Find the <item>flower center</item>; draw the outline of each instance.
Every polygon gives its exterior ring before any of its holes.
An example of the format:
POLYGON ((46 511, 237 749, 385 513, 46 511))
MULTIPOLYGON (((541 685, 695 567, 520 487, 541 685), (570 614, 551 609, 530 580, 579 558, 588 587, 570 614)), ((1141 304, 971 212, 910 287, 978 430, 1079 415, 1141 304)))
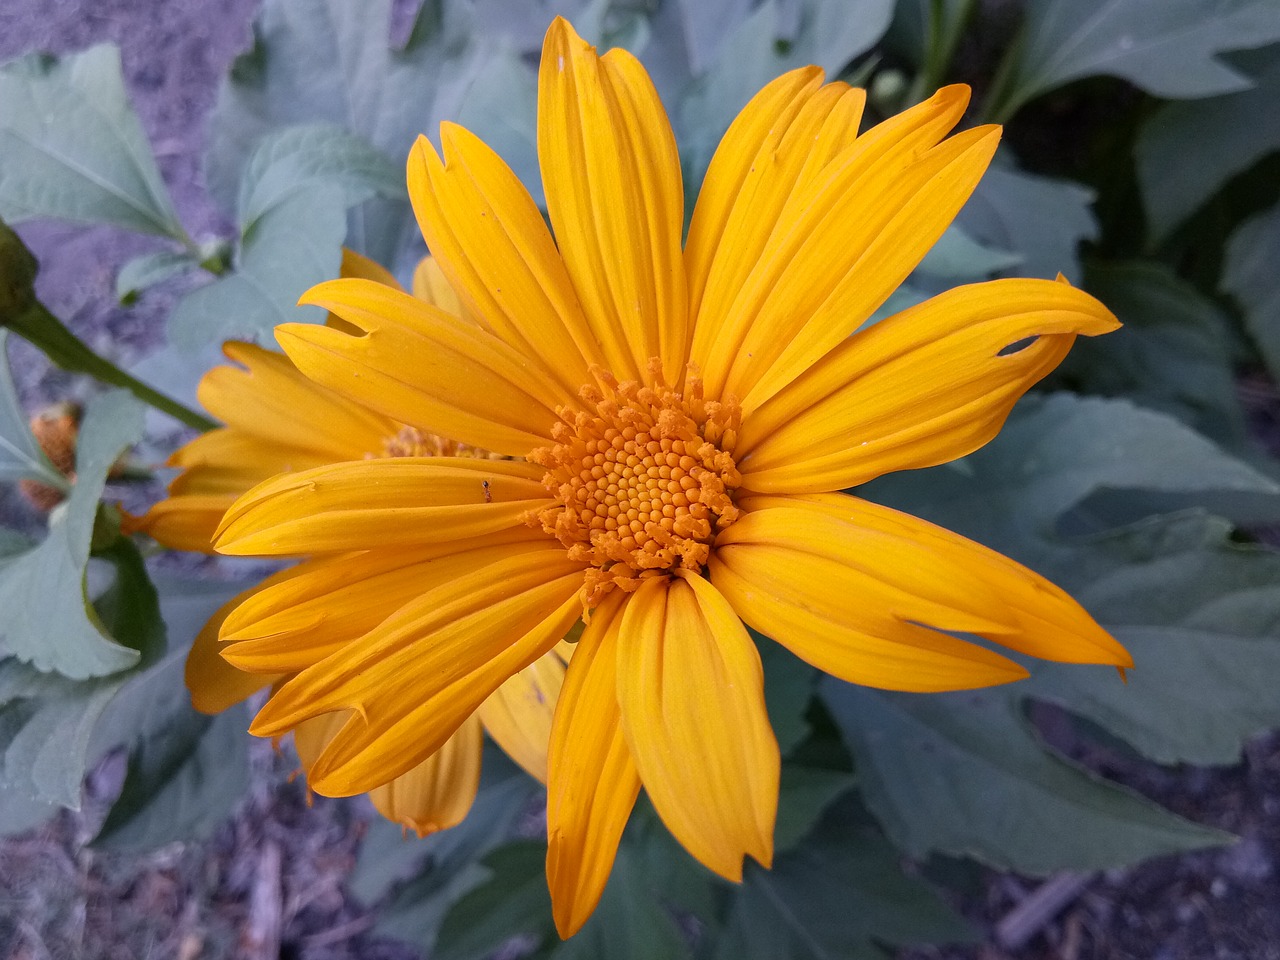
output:
POLYGON ((589 611, 613 588, 634 592, 645 578, 664 575, 678 568, 700 571, 707 561, 715 534, 740 516, 732 495, 742 480, 730 453, 741 419, 736 401, 705 401, 700 380, 690 376, 683 394, 662 383, 659 365, 650 365, 657 385, 651 387, 632 381, 619 383, 609 373, 597 372, 602 389, 587 385, 579 391, 587 410, 559 409, 561 420, 553 429, 554 445, 533 451, 528 459, 547 468, 544 483, 559 502, 529 519, 560 540, 572 559, 592 564, 584 582, 583 603, 589 611))

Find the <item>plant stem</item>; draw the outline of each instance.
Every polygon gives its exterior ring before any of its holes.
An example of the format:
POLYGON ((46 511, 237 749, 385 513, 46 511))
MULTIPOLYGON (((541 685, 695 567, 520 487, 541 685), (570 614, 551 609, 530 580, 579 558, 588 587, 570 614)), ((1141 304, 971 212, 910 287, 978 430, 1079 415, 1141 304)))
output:
POLYGON ((22 315, 7 317, 4 326, 26 339, 43 352, 56 365, 66 370, 90 375, 103 382, 129 390, 135 397, 186 425, 201 431, 213 430, 218 424, 136 379, 93 351, 37 300, 22 315))

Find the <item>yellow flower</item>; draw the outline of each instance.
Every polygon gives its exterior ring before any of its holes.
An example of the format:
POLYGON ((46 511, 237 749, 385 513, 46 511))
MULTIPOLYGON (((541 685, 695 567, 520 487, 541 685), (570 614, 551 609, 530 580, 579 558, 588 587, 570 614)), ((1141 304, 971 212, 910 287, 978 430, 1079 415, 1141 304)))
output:
MULTIPOLYGON (((241 367, 216 367, 202 379, 198 393, 202 405, 228 425, 190 441, 172 456, 169 464, 183 468, 165 498, 140 517, 125 518, 128 531, 142 532, 175 549, 210 552, 217 522, 241 494, 278 473, 341 462, 422 454, 441 456, 480 454, 372 411, 302 376, 286 357, 250 344, 229 342, 223 352, 241 367)), ((509 679, 440 748, 407 770, 368 790, 374 805, 384 816, 422 835, 458 824, 466 815, 478 790, 483 728, 529 773, 545 783, 551 717, 572 648, 563 643, 509 679)), ((215 714, 297 671, 282 663, 255 673, 238 669, 223 658, 219 633, 253 639, 253 631, 238 633, 235 613, 260 612, 265 591, 289 591, 308 581, 318 563, 308 560, 235 597, 215 614, 197 636, 186 662, 186 680, 196 709, 215 714)), ((416 592, 416 584, 382 582, 344 617, 305 611, 290 624, 270 621, 272 643, 287 642, 291 631, 307 631, 309 642, 339 645, 361 636, 416 592)), ((345 710, 314 718, 295 730, 295 747, 307 770, 347 718, 345 710)), ((430 257, 421 262, 414 276, 414 296, 458 314, 462 308, 430 257)), ((386 269, 350 251, 344 251, 342 274, 402 289, 386 269)), ((245 642, 239 649, 249 657, 254 645, 245 642)), ((327 571, 335 565, 328 557, 318 565, 327 571)))
POLYGON ((1106 333, 1118 325, 1103 305, 1063 282, 1013 279, 962 287, 858 331, 917 264, 969 196, 997 146, 998 127, 979 127, 943 139, 965 112, 968 90, 958 86, 857 135, 865 95, 810 68, 787 73, 759 92, 729 129, 711 163, 682 250, 683 190, 675 140, 651 81, 635 58, 617 49, 601 57, 558 19, 544 42, 539 81, 538 149, 554 239, 529 194, 494 152, 462 127, 442 126, 443 158, 421 138, 408 159, 409 191, 426 240, 474 325, 378 283, 346 279, 319 285, 303 299, 343 316, 355 333, 301 324, 279 327, 277 339, 305 375, 395 420, 506 455, 505 461, 411 458, 322 466, 267 481, 236 502, 220 525, 218 549, 231 554, 343 553, 309 589, 273 599, 276 616, 349 616, 356 594, 326 592, 351 577, 411 576, 419 593, 356 642, 338 648, 306 637, 257 641, 251 658, 233 641, 226 656, 244 668, 296 670, 258 713, 253 732, 275 736, 327 712, 352 711, 310 769, 316 791, 345 796, 385 782, 433 751, 509 676, 551 649, 580 616, 590 613, 556 707, 549 753, 548 874, 560 934, 574 934, 595 907, 641 784, 673 835, 708 868, 736 881, 745 855, 770 864, 781 761, 763 702, 761 661, 743 620, 824 671, 850 682, 913 692, 979 687, 1025 677, 1022 665, 950 633, 970 633, 1025 654, 1069 662, 1130 665, 1128 654, 1061 590, 1008 558, 933 525, 840 492, 891 471, 933 466, 970 453, 995 435, 1018 397, 1060 362, 1077 335, 1106 333))

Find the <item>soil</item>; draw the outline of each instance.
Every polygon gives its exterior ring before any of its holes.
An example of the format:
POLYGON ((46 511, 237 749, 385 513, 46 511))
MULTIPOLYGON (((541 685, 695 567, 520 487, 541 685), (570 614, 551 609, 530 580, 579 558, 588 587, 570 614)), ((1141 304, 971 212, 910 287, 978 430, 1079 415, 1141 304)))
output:
MULTIPOLYGON (((410 960, 421 955, 409 945, 371 935, 372 914, 342 889, 370 813, 360 802, 307 801, 303 786, 289 779, 290 762, 260 743, 254 753, 255 784, 236 816, 204 844, 177 844, 140 858, 105 854, 84 847, 121 775, 119 758, 107 760, 89 780, 85 810, 58 814, 46 827, 0 842, 0 955, 18 960, 167 957, 185 960, 275 956, 313 960, 410 960)), ((973 948, 904 950, 900 960, 1280 960, 1280 735, 1261 736, 1248 745, 1240 764, 1226 769, 1165 768, 1095 749, 1080 751, 1067 733, 1058 740, 1096 770, 1138 789, 1191 819, 1231 831, 1242 838, 1234 847, 1153 861, 1135 868, 1087 877, 1059 876, 1047 882, 990 873, 960 907, 980 925, 986 940, 973 948), (1058 910, 1018 925, 1046 892, 1066 891, 1058 910)), ((184 222, 195 237, 227 232, 227 223, 209 201, 200 178, 206 123, 220 79, 234 55, 248 45, 255 0, 0 0, 0 60, 38 48, 60 54, 108 40, 120 45, 127 84, 184 222)), ((92 345, 125 364, 159 344, 163 323, 182 286, 162 285, 128 308, 115 303, 113 281, 122 262, 160 243, 109 229, 31 223, 19 231, 43 264, 37 291, 46 305, 92 345)), ((30 408, 78 394, 81 384, 48 366, 24 344, 12 348, 22 398, 30 408)), ((27 527, 40 520, 13 498, 0 502, 0 519, 27 527)), ((1280 433, 1271 391, 1254 419, 1271 438, 1280 433)), ((1043 725, 1052 739, 1056 721, 1048 716, 1043 725)))

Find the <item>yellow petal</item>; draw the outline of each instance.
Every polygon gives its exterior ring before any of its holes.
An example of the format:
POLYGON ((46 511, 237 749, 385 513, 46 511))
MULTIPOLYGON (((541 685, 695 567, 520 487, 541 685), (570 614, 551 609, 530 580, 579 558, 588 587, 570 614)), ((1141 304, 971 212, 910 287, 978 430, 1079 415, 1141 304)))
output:
POLYGON ((315 558, 292 569, 289 575, 242 603, 224 622, 220 636, 227 646, 222 655, 238 668, 259 673, 298 673, 370 631, 420 595, 443 584, 474 566, 476 550, 499 551, 506 545, 545 546, 545 539, 527 528, 514 529, 515 536, 496 536, 461 542, 452 542, 424 550, 380 550, 327 558, 315 558))
POLYGON ((364 280, 339 280, 323 283, 307 292, 299 302, 327 308, 366 333, 356 337, 331 328, 301 323, 277 326, 276 337, 288 355, 307 376, 354 401, 405 424, 509 456, 522 456, 548 441, 557 405, 571 401, 524 357, 497 338, 410 295, 364 280))
POLYGON ((204 375, 198 389, 198 400, 207 410, 234 429, 268 444, 310 450, 329 460, 357 459, 367 453, 381 453, 383 440, 396 432, 397 426, 383 416, 349 402, 303 375, 285 355, 251 344, 232 341, 224 345, 225 356, 244 367, 217 366, 204 375))
POLYGON ((581 567, 569 563, 563 550, 530 549, 502 558, 502 548, 474 552, 472 568, 410 602, 365 636, 284 683, 259 714, 250 730, 259 736, 277 736, 311 716, 340 709, 355 709, 358 714, 325 750, 312 772, 313 789, 331 796, 359 793, 402 773, 434 751, 502 682, 553 648, 582 610, 576 596, 582 585, 581 567))
POLYGON ((968 454, 995 437, 1018 398, 1061 362, 1077 334, 1098 335, 1119 326, 1113 315, 1095 299, 1063 282, 1014 278, 958 287, 852 336, 745 420, 735 454, 747 488, 763 492, 793 493, 828 491, 851 487, 891 471, 931 466, 968 454), (1015 352, 1005 353, 1009 346, 1031 337, 1039 338, 1015 352))
POLYGON ((189 494, 167 498, 155 504, 141 517, 125 516, 121 529, 127 534, 142 532, 170 549, 196 552, 213 553, 213 535, 226 511, 235 501, 235 494, 189 494))
MULTIPOLYGON (((854 530, 859 545, 869 537, 887 537, 913 543, 933 557, 936 570, 966 571, 969 578, 981 582, 988 593, 997 596, 1005 618, 1014 629, 984 634, 993 641, 1021 653, 1053 661, 1111 665, 1123 668, 1133 666, 1130 654, 1067 593, 1037 573, 998 552, 924 520, 861 499, 839 494, 818 494, 801 497, 748 497, 742 501, 745 510, 754 511, 783 505, 818 512, 854 530)), ((918 567, 913 576, 923 576, 918 567)))
POLYGON ((767 866, 771 863, 781 756, 765 710, 762 667, 755 645, 725 598, 705 579, 680 572, 680 578, 647 580, 628 602, 618 641, 618 695, 624 732, 645 789, 668 829, 697 860, 727 879, 741 881, 744 854, 767 866))
MULTIPOLYGON (((937 143, 963 113, 968 97, 967 88, 942 89, 933 99, 859 136, 818 170, 809 169, 778 212, 767 241, 742 282, 700 305, 699 317, 721 318, 713 341, 701 340, 697 358, 710 396, 731 393, 742 399, 747 413, 856 328, 901 282, 941 233, 979 178, 999 137, 997 128, 980 128, 937 143)), ((727 234, 722 242, 727 252, 733 249, 738 237, 727 234)))
POLYGON ((621 729, 617 696, 617 645, 625 594, 614 592, 595 611, 578 644, 557 705, 550 743, 547 806, 548 841, 547 872, 556 926, 561 938, 572 937, 593 913, 609 877, 619 841, 638 795, 640 780, 621 729))
POLYGON ((368 791, 374 807, 387 819, 415 832, 420 837, 455 826, 463 821, 472 806, 478 791, 483 743, 481 722, 474 715, 465 721, 440 749, 406 773, 384 785, 368 791))
MULTIPOLYGON (((434 753, 402 775, 369 791, 369 796, 375 808, 387 819, 415 832, 420 837, 457 825, 469 812, 478 790, 482 750, 482 730, 478 719, 470 718, 434 753)), ((310 771, 323 750, 352 718, 346 711, 322 715, 302 723, 294 731, 295 748, 305 771, 310 771)))
POLYGON ((429 254, 421 259, 415 269, 412 282, 412 292, 415 297, 435 306, 448 313, 460 317, 464 316, 461 301, 442 271, 438 262, 429 254))
POLYGON ((205 714, 216 714, 245 699, 262 688, 274 682, 278 677, 247 673, 235 668, 222 658, 219 631, 226 618, 238 605, 276 582, 282 574, 278 574, 239 594, 220 607, 198 633, 186 659, 184 677, 195 709, 205 714))
POLYGON ((545 784, 547 780, 547 755, 553 717, 565 676, 566 660, 555 650, 543 656, 507 680, 480 706, 478 714, 491 738, 517 763, 532 776, 545 784))
POLYGON ((218 551, 236 555, 296 555, 387 547, 413 547, 483 535, 522 525, 526 512, 544 507, 549 503, 540 480, 543 469, 523 462, 448 457, 440 458, 402 458, 341 463, 277 477, 250 490, 229 509, 218 532, 218 551))
POLYGON ((258 483, 279 473, 305 469, 331 462, 335 459, 359 459, 366 451, 322 451, 287 445, 255 435, 239 428, 224 428, 212 430, 195 438, 174 452, 169 459, 168 465, 182 468, 182 472, 169 486, 169 495, 192 494, 230 494, 236 497, 258 483))
POLYGON ((840 83, 822 85, 822 70, 813 66, 786 73, 762 89, 735 119, 716 151, 703 182, 690 226, 685 252, 689 281, 691 315, 695 317, 692 356, 699 369, 706 369, 727 327, 737 319, 730 313, 734 299, 761 256, 788 200, 856 138, 866 92, 840 83))
POLYGON ((373 260, 353 250, 344 247, 342 251, 342 258, 340 268, 340 276, 344 278, 360 278, 370 280, 397 289, 403 289, 392 273, 380 264, 373 260))
POLYGON ((408 188, 425 238, 449 282, 484 327, 527 357, 540 359, 543 375, 558 382, 569 397, 590 380, 589 366, 603 361, 546 224, 528 192, 497 154, 467 130, 446 122, 440 129, 445 158, 443 162, 425 136, 419 138, 409 157, 408 188))
POLYGON ((687 292, 680 244, 683 225, 683 189, 677 149, 667 116, 643 67, 626 51, 614 50, 602 58, 559 17, 546 32, 539 76, 538 149, 548 209, 561 255, 609 367, 620 379, 645 379, 647 359, 659 356, 668 383, 681 383, 687 354, 687 292))

